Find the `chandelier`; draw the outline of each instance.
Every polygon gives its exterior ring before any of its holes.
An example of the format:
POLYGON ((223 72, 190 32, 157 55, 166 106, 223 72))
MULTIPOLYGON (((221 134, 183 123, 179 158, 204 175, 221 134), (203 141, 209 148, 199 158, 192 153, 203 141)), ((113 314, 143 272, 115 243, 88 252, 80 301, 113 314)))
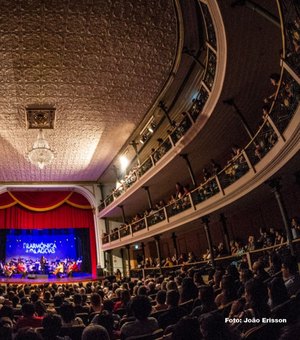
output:
POLYGON ((27 155, 30 162, 35 165, 42 169, 47 165, 49 165, 52 161, 54 157, 54 153, 50 148, 48 143, 44 136, 42 128, 41 130, 40 128, 37 139, 34 143, 31 150, 29 151, 27 155))

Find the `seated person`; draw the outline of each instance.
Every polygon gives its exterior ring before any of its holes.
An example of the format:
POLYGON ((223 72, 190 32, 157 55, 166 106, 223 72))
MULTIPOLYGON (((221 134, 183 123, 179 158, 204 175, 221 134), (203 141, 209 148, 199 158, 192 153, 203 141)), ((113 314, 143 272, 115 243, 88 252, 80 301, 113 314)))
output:
POLYGON ((162 310, 166 310, 168 306, 167 307, 166 300, 166 291, 164 290, 159 290, 156 296, 156 303, 154 307, 153 308, 153 312, 161 311, 162 310))
POLYGON ((255 278, 261 280, 262 282, 270 278, 270 275, 266 272, 264 268, 264 264, 260 261, 255 261, 257 262, 254 262, 252 269, 255 278))
POLYGON ((203 314, 211 312, 217 309, 217 306, 214 301, 214 290, 212 286, 209 286, 203 285, 199 287, 199 300, 201 301, 201 305, 196 306, 193 310, 190 316, 194 316, 198 317, 203 314))
POLYGON ((174 290, 169 290, 167 293, 167 298, 166 302, 168 307, 167 311, 158 317, 158 321, 159 327, 165 329, 170 325, 176 324, 181 318, 187 314, 186 310, 182 307, 179 306, 180 295, 178 291, 174 290))
POLYGON ((52 339, 59 340, 64 339, 58 336, 61 330, 62 326, 62 321, 60 316, 55 314, 49 314, 43 319, 42 324, 42 326, 44 330, 43 333, 43 339, 46 340, 54 340, 52 339))
POLYGON ((91 324, 84 329, 82 336, 82 340, 88 340, 92 339, 97 340, 111 340, 107 331, 104 327, 99 325, 91 324))
POLYGON ((62 318, 62 325, 65 327, 69 327, 77 325, 83 325, 83 322, 81 318, 77 317, 76 318, 74 306, 69 303, 65 302, 61 305, 60 310, 60 314, 62 318))
POLYGON ((297 293, 300 289, 300 277, 298 271, 298 267, 297 260, 294 256, 290 256, 286 258, 285 258, 282 263, 282 269, 281 269, 284 282, 286 287, 288 291, 289 296, 291 296, 297 293))
POLYGON ((22 317, 19 318, 15 326, 15 331, 17 331, 21 328, 28 327, 37 328, 42 326, 42 322, 43 318, 35 316, 35 312, 34 305, 31 303, 24 303, 21 309, 22 313, 22 317))
POLYGON ((142 335, 146 334, 151 333, 159 329, 157 321, 155 318, 149 316, 151 312, 152 308, 150 300, 147 296, 142 295, 138 295, 132 299, 131 308, 132 312, 136 319, 135 321, 127 322, 121 327, 121 340, 128 338, 126 337, 142 335))

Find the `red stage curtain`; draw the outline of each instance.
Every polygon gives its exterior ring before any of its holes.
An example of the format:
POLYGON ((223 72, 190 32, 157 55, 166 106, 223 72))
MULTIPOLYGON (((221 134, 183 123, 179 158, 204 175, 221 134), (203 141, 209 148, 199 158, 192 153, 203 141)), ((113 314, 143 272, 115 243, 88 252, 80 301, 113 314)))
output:
POLYGON ((53 192, 49 191, 39 192, 23 192, 3 193, 0 197, 0 229, 48 229, 71 228, 89 228, 90 238, 90 247, 92 270, 92 274, 96 275, 96 248, 93 211, 88 201, 80 194, 72 192, 53 192))

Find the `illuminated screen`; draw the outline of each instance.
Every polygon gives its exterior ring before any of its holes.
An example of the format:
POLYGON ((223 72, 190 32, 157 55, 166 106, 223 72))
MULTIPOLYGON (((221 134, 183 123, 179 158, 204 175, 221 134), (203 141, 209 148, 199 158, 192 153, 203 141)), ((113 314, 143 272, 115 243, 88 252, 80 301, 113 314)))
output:
POLYGON ((43 256, 48 260, 59 260, 68 258, 71 259, 76 259, 76 244, 75 246, 76 239, 73 229, 53 230, 46 229, 44 230, 15 230, 7 234, 6 239, 6 261, 20 258, 38 260, 43 256))

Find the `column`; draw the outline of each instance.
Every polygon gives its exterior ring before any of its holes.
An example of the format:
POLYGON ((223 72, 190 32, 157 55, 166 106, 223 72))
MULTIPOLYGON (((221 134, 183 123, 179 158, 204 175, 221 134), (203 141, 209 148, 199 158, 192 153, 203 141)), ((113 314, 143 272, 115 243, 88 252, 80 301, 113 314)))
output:
POLYGON ((127 245, 125 246, 127 250, 127 254, 128 268, 128 276, 130 277, 131 266, 130 259, 131 261, 130 254, 130 245, 127 245))
POLYGON ((173 246, 176 254, 176 258, 179 256, 177 242, 177 236, 175 232, 173 232, 171 236, 173 242, 173 246))
POLYGON ((264 8, 253 1, 251 0, 236 0, 232 2, 231 7, 233 7, 233 8, 239 5, 240 6, 244 5, 252 11, 257 13, 273 24, 279 28, 281 28, 279 18, 274 15, 264 8))
POLYGON ((156 235, 155 237, 154 235, 154 239, 156 244, 157 253, 157 256, 159 260, 159 264, 160 272, 162 272, 161 267, 162 258, 161 256, 160 241, 160 235, 156 235))
POLYGON ((147 195, 148 203, 150 209, 153 209, 153 205, 150 193, 149 188, 148 186, 143 186, 142 188, 146 191, 147 195))
POLYGON ((230 242, 228 230, 227 225, 227 220, 223 212, 222 214, 221 212, 220 217, 220 221, 222 225, 222 231, 224 242, 225 248, 228 254, 230 254, 230 242))
POLYGON ((202 224, 203 224, 206 235, 208 245, 211 256, 211 263, 213 268, 215 268, 214 258, 214 254, 213 250, 211 237, 209 225, 209 216, 207 215, 208 216, 203 216, 201 219, 202 224))
POLYGON ((170 116, 169 115, 168 109, 167 108, 163 101, 160 101, 159 103, 159 107, 164 113, 170 125, 170 126, 175 127, 175 122, 171 120, 170 116))
POLYGON ((140 143, 138 143, 133 140, 134 141, 132 141, 129 143, 133 148, 135 152, 138 166, 140 166, 139 151, 138 153, 137 145, 140 143))
POLYGON ((117 206, 121 209, 122 215, 122 221, 125 225, 126 223, 126 218, 124 208, 124 206, 122 205, 117 206))
POLYGON ((124 248, 122 248, 120 249, 120 253, 122 260, 122 265, 123 277, 127 276, 126 275, 126 266, 124 256, 125 255, 124 252, 124 248))
POLYGON ((282 198, 280 180, 281 182, 281 178, 274 178, 270 180, 269 179, 266 183, 271 187, 271 192, 274 193, 281 215, 285 229, 287 237, 287 243, 290 249, 291 254, 295 256, 295 254, 292 241, 292 236, 289 223, 289 220, 286 208, 284 202, 282 198))
POLYGON ((242 113, 237 106, 234 100, 234 98, 230 98, 226 100, 223 100, 223 103, 233 107, 234 110, 236 115, 240 120, 246 132, 250 138, 251 139, 253 139, 254 135, 251 129, 242 113))
POLYGON ((112 255, 112 251, 110 250, 106 250, 108 251, 105 251, 106 256, 105 257, 106 264, 105 265, 108 272, 108 275, 112 275, 113 273, 113 266, 112 255))
POLYGON ((141 246, 143 258, 144 263, 145 261, 145 245, 142 241, 141 246))
POLYGON ((193 187, 196 188, 197 186, 196 180, 195 177, 190 161, 188 157, 188 154, 180 154, 180 158, 181 156, 185 161, 187 165, 189 173, 192 183, 193 187))

